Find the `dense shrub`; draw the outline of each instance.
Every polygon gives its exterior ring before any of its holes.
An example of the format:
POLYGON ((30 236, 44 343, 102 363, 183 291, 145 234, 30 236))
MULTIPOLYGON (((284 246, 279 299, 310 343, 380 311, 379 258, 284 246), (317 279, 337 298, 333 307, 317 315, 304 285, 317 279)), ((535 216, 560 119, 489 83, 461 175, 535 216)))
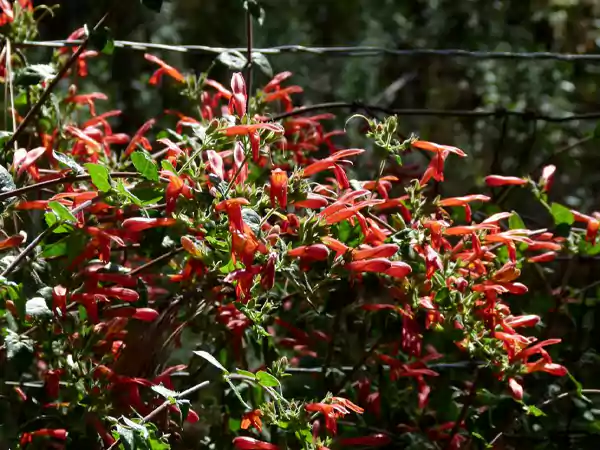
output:
MULTIPOLYGON (((94 59, 104 57, 111 44, 96 33, 88 42, 85 28, 71 34, 99 50, 66 47, 57 51, 49 65, 31 64, 8 43, 35 35, 32 4, 22 0, 12 5, 2 1, 6 42, 2 74, 11 94, 15 130, 4 133, 6 169, 2 173, 3 229, 0 315, 3 334, 1 371, 2 419, 0 442, 8 448, 152 448, 233 447, 243 449, 371 447, 455 449, 482 444, 520 424, 527 429, 544 412, 524 387, 531 376, 543 382, 570 374, 561 361, 553 361, 556 328, 512 299, 529 291, 519 280, 522 270, 554 261, 558 254, 593 253, 599 220, 547 200, 556 168, 548 165, 536 179, 491 175, 484 180, 490 188, 531 191, 554 219, 554 229, 527 229, 516 213, 502 211, 501 197, 469 192, 460 197, 443 198, 438 194, 445 164, 461 164, 465 150, 398 135, 396 118, 353 117, 373 144, 368 150, 342 147, 344 131, 327 129, 331 114, 305 116, 293 110, 293 95, 302 91, 285 71, 249 95, 243 74, 235 70, 227 87, 203 74, 186 74, 148 53, 149 84, 182 93, 189 108, 144 119, 135 136, 113 133, 110 119, 122 113, 117 109, 95 110, 108 96, 101 92, 84 92, 81 86, 94 59), (402 156, 419 152, 430 160, 422 172, 402 165, 402 156), (68 67, 65 87, 52 83, 60 67, 68 67), (23 118, 35 105, 42 105, 33 120, 23 118), (585 224, 584 231, 571 227, 575 221, 585 224)), ((233 66, 246 64, 241 55, 224 53, 219 60, 233 66)), ((587 400, 573 378, 579 400, 587 400)))

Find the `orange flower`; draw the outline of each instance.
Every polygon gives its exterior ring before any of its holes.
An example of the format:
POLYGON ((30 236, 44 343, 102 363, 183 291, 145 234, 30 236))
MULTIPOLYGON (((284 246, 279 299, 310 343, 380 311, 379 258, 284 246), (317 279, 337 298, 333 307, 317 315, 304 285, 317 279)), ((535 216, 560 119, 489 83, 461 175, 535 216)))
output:
POLYGON ((271 204, 274 209, 277 202, 281 208, 285 209, 287 205, 287 189, 288 177, 286 172, 280 169, 276 169, 272 171, 270 179, 270 194, 271 204))
POLYGON ((167 74, 180 83, 185 81, 185 77, 176 69, 169 65, 159 58, 153 55, 147 53, 143 55, 145 59, 154 63, 158 64, 160 68, 154 72, 149 81, 149 84, 154 85, 158 84, 161 79, 163 74, 167 74))
POLYGON ((262 422, 260 418, 262 416, 262 412, 257 409, 252 411, 245 414, 244 415, 241 422, 241 429, 245 430, 252 426, 256 428, 260 432, 262 432, 262 422))
POLYGON ((294 258, 299 258, 305 261, 319 261, 327 259, 329 253, 329 249, 325 245, 321 244, 313 244, 313 245, 297 247, 288 251, 287 255, 294 258))
POLYGON ((293 204, 295 208, 319 209, 328 205, 328 202, 327 198, 321 195, 312 193, 308 193, 306 199, 298 201, 293 204))
POLYGON ((374 258, 388 258, 395 255, 399 248, 396 244, 385 244, 372 248, 355 249, 352 253, 353 260, 360 260, 374 258))
POLYGON ((216 205, 215 210, 218 211, 225 211, 228 216, 230 224, 230 229, 239 231, 240 232, 244 232, 244 224, 242 216, 242 211, 241 209, 242 205, 249 205, 250 203, 247 199, 243 198, 234 198, 232 199, 224 200, 216 205))
POLYGON ((131 232, 139 232, 147 229, 159 227, 171 226, 176 224, 177 220, 173 218, 131 218, 124 220, 122 224, 125 229, 131 232))
POLYGON ((485 178, 485 182, 488 186, 492 187, 496 187, 508 185, 523 185, 527 184, 528 180, 526 179, 510 176, 490 175, 485 178))

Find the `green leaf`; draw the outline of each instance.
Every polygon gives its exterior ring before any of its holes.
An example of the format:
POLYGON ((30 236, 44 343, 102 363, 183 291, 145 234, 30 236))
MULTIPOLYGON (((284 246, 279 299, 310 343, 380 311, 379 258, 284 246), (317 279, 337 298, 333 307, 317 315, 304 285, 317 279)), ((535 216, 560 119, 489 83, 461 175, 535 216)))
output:
POLYGON ((193 353, 203 358, 208 362, 225 373, 227 374, 229 373, 227 370, 215 357, 204 351, 194 351, 193 353))
MULTIPOLYGON (((16 186, 13 179, 11 175, 4 166, 0 165, 0 193, 5 193, 10 192, 16 189, 16 186)), ((0 203, 3 207, 5 207, 12 202, 14 202, 14 198, 10 198, 1 202, 0 203)))
POLYGON ((256 378, 259 383, 260 384, 264 386, 269 387, 279 386, 280 384, 278 380, 272 375, 268 373, 263 371, 260 371, 256 373, 256 378))
POLYGON ((161 162, 161 166, 163 170, 169 171, 175 174, 177 174, 177 170, 174 167, 170 162, 166 160, 162 160, 161 162))
POLYGON ((122 443, 125 449, 126 450, 136 450, 135 439, 134 431, 119 424, 116 424, 116 431, 119 436, 122 443))
POLYGON ((136 196, 128 190, 123 181, 124 180, 119 180, 116 187, 117 192, 120 194, 124 197, 126 202, 132 203, 138 206, 143 206, 143 202, 136 196))
POLYGON ((260 235, 260 229, 261 217, 253 210, 249 208, 242 208, 242 217, 243 221, 247 224, 256 235, 260 235))
POLYGON ((137 151, 131 155, 132 161, 137 171, 149 180, 154 181, 158 181, 159 179, 158 169, 155 162, 147 152, 137 151))
POLYGON ((262 26, 264 22, 265 16, 265 11, 258 0, 244 0, 244 8, 250 12, 251 16, 255 18, 260 26, 262 26))
POLYGON ((552 203, 551 208, 551 212, 554 219, 555 224, 557 225, 565 223, 565 224, 572 225, 574 222, 574 217, 570 210, 566 207, 560 204, 556 203, 552 203))
POLYGON ((241 70, 245 68, 247 64, 247 59, 238 51, 228 51, 219 54, 217 60, 229 68, 235 70, 241 70))
POLYGON ((163 4, 163 0, 141 0, 141 4, 153 11, 158 13, 161 12, 162 4, 163 4))
POLYGON ((7 334, 5 338, 6 354, 6 358, 14 365, 17 372, 22 373, 26 371, 34 360, 34 341, 26 336, 22 336, 8 329, 7 330, 7 334))
POLYGON ((56 74, 54 67, 44 64, 34 64, 23 68, 15 74, 14 84, 17 86, 34 86, 39 84, 44 81, 48 81, 54 78, 56 74))
POLYGON ((244 370, 240 369, 236 369, 237 374, 246 376, 247 377, 254 379, 256 379, 256 375, 254 373, 244 370))
POLYGON ((510 217, 508 221, 510 229, 525 229, 526 227, 523 221, 519 215, 514 211, 512 211, 512 215, 510 217))
POLYGON ((0 131, 0 145, 3 145, 12 137, 13 133, 13 132, 3 130, 5 131, 0 131))
POLYGON ((91 48, 99 51, 104 54, 111 55, 114 51, 115 46, 114 41, 111 35, 110 29, 107 27, 103 27, 96 30, 92 30, 89 35, 89 42, 91 48))
POLYGON ((48 205, 51 209, 61 221, 76 223, 77 221, 76 217, 72 213, 66 206, 56 201, 50 201, 48 205))
POLYGON ((46 303, 45 299, 41 297, 34 297, 26 302, 26 314, 31 317, 36 318, 51 317, 52 313, 46 303))
POLYGON ((109 192, 111 189, 111 185, 109 171, 105 166, 98 164, 91 163, 87 163, 85 166, 91 176, 92 182, 100 191, 105 192, 109 192))
POLYGON ((534 405, 523 405, 526 413, 535 417, 539 417, 547 415, 543 412, 543 411, 534 405))
POLYGON ((252 55, 252 63, 257 65, 261 70, 267 77, 272 78, 273 76, 273 70, 269 62, 263 53, 253 52, 252 55))
POLYGON ((72 231, 73 227, 66 223, 60 224, 56 226, 60 221, 60 220, 56 213, 52 211, 48 211, 50 212, 46 212, 44 216, 46 224, 50 227, 57 226, 53 229, 53 233, 68 233, 72 231))
POLYGON ((169 400, 173 405, 176 401, 176 398, 178 394, 178 393, 167 388, 161 384, 161 385, 151 387, 152 390, 167 400, 169 400))
POLYGON ((62 153, 57 152, 53 152, 53 156, 59 163, 62 168, 67 168, 71 170, 78 175, 82 175, 86 174, 85 169, 70 157, 62 153))
POLYGON ((186 420, 188 416, 190 408, 190 401, 186 399, 181 399, 183 400, 177 400, 177 405, 179 408, 181 412, 182 417, 182 421, 186 420))
POLYGON ((135 422, 123 416, 122 418, 124 423, 128 426, 134 430, 146 439, 150 436, 147 429, 141 424, 135 422))

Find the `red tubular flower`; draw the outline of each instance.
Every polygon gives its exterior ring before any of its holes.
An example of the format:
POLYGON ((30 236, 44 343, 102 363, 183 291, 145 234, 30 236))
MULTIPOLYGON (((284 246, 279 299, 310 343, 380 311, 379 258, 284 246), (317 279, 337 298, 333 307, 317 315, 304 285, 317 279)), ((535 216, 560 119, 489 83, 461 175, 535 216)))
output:
POLYGON ((556 171, 556 165, 547 165, 542 169, 542 173, 538 184, 541 188, 543 192, 548 192, 553 184, 555 171, 556 171))
POLYGON ((277 202, 281 208, 285 209, 287 205, 287 190, 288 176, 286 172, 280 169, 276 169, 272 171, 270 179, 270 194, 271 204, 274 209, 276 206, 277 202))
POLYGON ((298 201, 293 204, 295 208, 319 209, 328 205, 328 201, 326 197, 320 196, 322 195, 312 193, 308 193, 306 199, 298 201))
POLYGON ((66 304, 67 292, 66 288, 60 285, 58 285, 53 288, 52 293, 53 301, 52 308, 55 313, 58 308, 64 315, 66 312, 66 304))
POLYGON ((374 258, 388 258, 394 256, 397 252, 399 248, 396 244, 385 244, 372 248, 356 249, 352 251, 353 260, 360 260, 374 258))
POLYGON ((268 83, 267 83, 263 89, 263 92, 270 92, 275 90, 279 90, 281 82, 292 76, 292 72, 287 71, 276 74, 268 83))
POLYGON ((166 189, 165 197, 166 199, 166 208, 165 210, 166 214, 171 214, 175 210, 177 199, 180 194, 189 199, 193 197, 191 189, 184 181, 181 177, 169 171, 161 171, 161 176, 167 177, 169 179, 169 183, 166 189))
POLYGON ((208 160, 210 172, 219 177, 220 179, 224 179, 223 161, 221 157, 218 153, 213 150, 209 150, 206 152, 208 160))
POLYGON ((411 266, 401 261, 392 261, 390 266, 384 273, 389 276, 396 278, 405 278, 408 274, 412 272, 411 266))
POLYGON ((375 447, 385 446, 390 444, 392 440, 389 436, 381 433, 373 434, 374 435, 341 439, 338 444, 342 447, 356 446, 375 447))
MULTIPOLYGON (((144 135, 153 127, 155 123, 155 119, 150 119, 141 126, 135 134, 131 140, 124 153, 124 157, 128 157, 137 149, 137 144, 145 141, 144 135)), ((151 150, 151 146, 148 145, 144 147, 150 147, 145 149, 151 150)))
POLYGON ((257 409, 252 411, 245 414, 242 419, 240 427, 244 430, 248 429, 251 426, 255 428, 260 432, 262 432, 262 422, 261 420, 262 412, 257 409))
POLYGON ((246 160, 245 155, 243 144, 239 140, 235 144, 233 152, 234 160, 234 174, 238 173, 235 183, 239 184, 243 183, 247 180, 248 176, 248 164, 246 160))
POLYGON ((322 171, 326 170, 331 169, 335 166, 336 162, 344 158, 357 155, 362 153, 366 150, 362 149, 346 149, 344 150, 340 150, 329 157, 323 159, 315 162, 311 164, 303 169, 303 176, 308 177, 322 171))
POLYGON ((284 129, 280 125, 272 123, 257 123, 259 124, 237 125, 228 127, 221 130, 226 136, 245 136, 254 133, 259 130, 265 130, 273 132, 279 134, 284 134, 284 129))
POLYGON ((20 441, 20 445, 23 446, 32 443, 35 438, 42 437, 51 438, 59 440, 65 441, 67 437, 67 431, 64 429, 50 429, 44 428, 31 432, 27 432, 22 434, 20 441))
POLYGON ((295 258, 299 258, 303 260, 312 261, 319 261, 327 259, 329 255, 329 249, 325 245, 321 244, 313 244, 313 245, 297 247, 288 251, 287 254, 290 257, 295 258))
POLYGON ((139 232, 147 229, 161 227, 171 226, 177 223, 177 220, 173 218, 131 218, 124 220, 122 224, 125 229, 131 232, 139 232))
POLYGON ((241 73, 238 72, 233 74, 231 82, 232 94, 229 100, 229 111, 232 115, 236 113, 240 118, 246 114, 247 104, 247 93, 245 81, 241 73))
POLYGON ((557 253, 554 251, 549 251, 551 252, 546 252, 542 254, 531 257, 527 259, 528 262, 533 263, 544 263, 553 261, 557 257, 557 253))
POLYGON ((24 151, 24 152, 19 151, 15 152, 13 160, 13 168, 18 169, 17 174, 19 175, 30 168, 31 166, 35 164, 38 159, 45 153, 46 149, 45 147, 38 147, 33 149, 28 152, 24 151))
POLYGON ((249 205, 250 203, 247 199, 243 198, 235 198, 231 199, 225 200, 216 205, 215 210, 218 211, 225 211, 228 216, 230 224, 230 229, 239 231, 243 233, 245 228, 242 216, 242 205, 249 205))
POLYGON ((0 250, 4 250, 4 249, 17 247, 21 244, 22 244, 26 237, 24 234, 19 234, 15 235, 10 237, 10 238, 0 241, 0 250))
POLYGON ((149 61, 159 65, 161 67, 154 72, 149 81, 149 84, 154 85, 158 84, 162 78, 163 74, 167 74, 177 81, 181 83, 185 81, 185 78, 178 70, 164 62, 163 60, 153 55, 147 53, 144 54, 144 58, 149 61))
POLYGON ((392 262, 385 258, 373 258, 373 259, 354 261, 345 265, 346 269, 352 272, 365 272, 384 273, 392 267, 392 262))
POLYGON ((508 382, 508 386, 514 399, 519 401, 523 399, 523 387, 518 381, 513 378, 509 378, 508 382))
POLYGON ((493 187, 497 187, 509 185, 523 185, 527 184, 528 180, 526 179, 510 176, 490 175, 485 178, 485 182, 487 186, 493 187))
POLYGON ((450 206, 464 206, 471 202, 476 201, 488 202, 491 198, 488 196, 476 194, 472 194, 474 195, 469 195, 461 197, 455 197, 443 199, 438 202, 438 205, 443 207, 450 206))
POLYGON ((136 308, 134 313, 132 316, 133 319, 149 322, 153 321, 159 317, 159 313, 155 310, 150 308, 136 308))
POLYGON ((232 442, 235 448, 239 450, 279 450, 279 447, 273 444, 262 441, 257 440, 253 438, 247 437, 235 437, 232 442))
POLYGON ((437 144, 432 142, 424 141, 414 141, 411 145, 419 149, 428 151, 433 152, 437 154, 445 152, 453 153, 461 157, 467 157, 466 153, 460 149, 456 147, 444 145, 437 144))

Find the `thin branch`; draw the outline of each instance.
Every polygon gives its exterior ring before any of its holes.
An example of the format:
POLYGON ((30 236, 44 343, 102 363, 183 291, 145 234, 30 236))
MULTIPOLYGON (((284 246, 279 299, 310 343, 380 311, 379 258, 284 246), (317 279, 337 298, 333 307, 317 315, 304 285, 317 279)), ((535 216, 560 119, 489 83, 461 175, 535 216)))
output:
POLYGON ((179 247, 148 262, 140 266, 128 273, 131 276, 139 273, 153 266, 162 262, 167 261, 182 251, 183 251, 183 247, 179 247))
MULTIPOLYGON (((16 134, 17 129, 16 120, 16 112, 14 100, 14 75, 12 69, 12 59, 11 42, 8 38, 6 41, 6 66, 8 81, 8 86, 9 92, 11 113, 12 119, 12 127, 13 135, 16 134)), ((14 150, 17 151, 17 144, 15 140, 14 145, 14 150)))
POLYGON ((450 450, 453 446, 453 442, 467 416, 472 405, 476 398, 477 392, 477 387, 479 380, 479 369, 477 369, 473 379, 468 396, 465 400, 462 408, 458 418, 450 434, 448 442, 445 448, 446 450, 450 450))
MULTIPOLYGON (((52 92, 71 67, 81 55, 88 45, 90 36, 88 36, 81 44, 59 71, 55 77, 51 80, 47 87, 41 95, 39 99, 28 112, 14 133, 7 142, 4 147, 5 150, 11 147, 17 140, 19 136, 25 129, 37 114, 52 92)), ((108 16, 108 11, 96 24, 93 29, 95 31, 102 25, 108 16)))
MULTIPOLYGON (((166 409, 172 404, 170 400, 165 400, 162 404, 147 415, 141 419, 140 424, 143 424, 153 419, 162 412, 166 409)), ((211 381, 205 381, 201 383, 174 396, 177 399, 184 398, 209 385, 211 381)), ((121 442, 119 437, 107 450, 113 450, 117 448, 121 442)))
MULTIPOLYGON (((75 176, 69 176, 45 181, 6 192, 0 193, 0 201, 10 198, 16 197, 31 192, 37 191, 54 185, 85 181, 91 181, 91 175, 77 175, 75 176)), ((128 178, 133 177, 138 178, 142 176, 138 173, 134 172, 113 172, 109 174, 113 178, 128 178)))
MULTIPOLYGON (((549 60, 573 62, 600 62, 600 54, 583 54, 544 52, 506 52, 474 51, 459 49, 395 49, 373 46, 348 46, 314 47, 290 44, 292 45, 285 45, 261 48, 255 48, 254 51, 269 55, 278 55, 290 53, 316 55, 326 55, 356 57, 392 56, 407 57, 440 57, 477 59, 530 60, 549 60)), ((235 51, 244 52, 247 48, 239 47, 233 48, 196 45, 171 45, 155 43, 118 40, 114 42, 116 48, 127 48, 138 51, 160 50, 187 53, 219 54, 225 52, 235 51)), ((73 47, 83 45, 81 40, 53 40, 51 41, 25 41, 13 44, 18 47, 43 47, 52 48, 73 47)))

